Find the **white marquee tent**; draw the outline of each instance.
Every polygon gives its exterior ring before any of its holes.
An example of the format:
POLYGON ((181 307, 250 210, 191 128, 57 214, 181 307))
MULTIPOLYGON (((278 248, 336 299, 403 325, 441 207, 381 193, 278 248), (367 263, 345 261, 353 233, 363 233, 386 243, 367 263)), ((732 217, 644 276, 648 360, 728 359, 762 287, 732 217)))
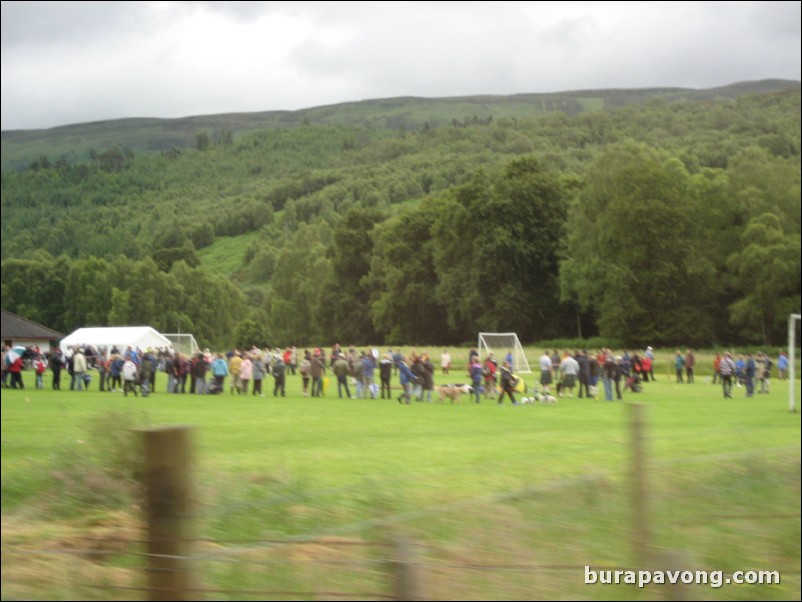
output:
POLYGON ((76 346, 91 346, 97 350, 104 348, 108 354, 114 346, 122 353, 129 347, 142 349, 153 348, 172 348, 171 341, 151 327, 145 326, 138 327, 104 327, 80 328, 61 340, 61 347, 66 350, 76 346))

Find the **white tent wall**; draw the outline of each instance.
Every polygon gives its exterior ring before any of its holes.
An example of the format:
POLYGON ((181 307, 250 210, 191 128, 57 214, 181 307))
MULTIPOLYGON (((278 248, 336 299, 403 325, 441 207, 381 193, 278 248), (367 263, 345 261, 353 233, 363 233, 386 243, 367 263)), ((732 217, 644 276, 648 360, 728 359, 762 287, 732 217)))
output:
POLYGON ((145 326, 138 327, 108 327, 80 328, 61 340, 61 349, 68 350, 77 346, 90 346, 99 352, 104 351, 108 355, 114 346, 122 353, 129 347, 143 349, 152 348, 157 349, 172 348, 171 341, 151 327, 145 326))

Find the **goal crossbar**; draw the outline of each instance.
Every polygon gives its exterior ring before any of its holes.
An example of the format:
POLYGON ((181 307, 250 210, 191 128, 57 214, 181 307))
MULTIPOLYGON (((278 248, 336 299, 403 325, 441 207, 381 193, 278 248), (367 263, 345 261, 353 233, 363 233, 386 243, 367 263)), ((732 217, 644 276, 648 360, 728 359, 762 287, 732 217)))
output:
POLYGON ((488 356, 491 352, 499 362, 502 362, 508 353, 512 353, 512 368, 515 373, 532 373, 523 348, 515 332, 507 333, 488 333, 479 333, 478 342, 478 349, 481 356, 488 356))

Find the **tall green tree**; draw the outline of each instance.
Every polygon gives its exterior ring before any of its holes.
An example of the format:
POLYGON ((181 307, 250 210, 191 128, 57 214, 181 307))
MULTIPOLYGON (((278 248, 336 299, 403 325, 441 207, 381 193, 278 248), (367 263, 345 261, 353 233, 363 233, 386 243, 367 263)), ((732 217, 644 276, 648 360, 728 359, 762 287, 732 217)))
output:
POLYGON ((598 314, 600 331, 603 336, 622 339, 631 344, 687 342, 694 344, 711 340, 714 336, 712 319, 708 311, 713 293, 707 285, 715 275, 715 266, 703 244, 705 239, 700 235, 701 213, 689 187, 689 176, 681 162, 642 144, 626 143, 607 149, 588 171, 585 187, 578 196, 569 213, 565 257, 561 264, 561 284, 564 298, 575 298, 582 308, 593 308, 598 314))
POLYGON ((434 228, 435 243, 434 257, 439 280, 437 291, 438 300, 448 307, 448 324, 460 334, 461 340, 471 340, 477 330, 495 330, 516 331, 525 341, 559 334, 561 313, 558 278, 558 252, 565 225, 567 199, 565 189, 556 174, 548 170, 535 158, 524 158, 508 163, 499 174, 489 175, 480 172, 468 183, 447 194, 434 228))
POLYGON ((377 340, 371 317, 369 279, 370 264, 374 248, 372 233, 375 225, 384 219, 383 213, 373 208, 354 207, 350 209, 340 222, 335 226, 333 234, 333 243, 329 251, 333 273, 333 280, 330 284, 327 299, 330 305, 329 324, 329 331, 334 339, 351 343, 367 344, 377 340))
POLYGON ((449 329, 447 319, 447 306, 438 301, 435 293, 438 280, 433 257, 435 243, 432 239, 432 227, 441 210, 441 203, 434 199, 426 199, 417 205, 408 207, 375 228, 374 235, 374 249, 370 277, 370 285, 372 292, 371 313, 375 330, 389 343, 442 343, 455 340, 449 329))
POLYGON ((788 314, 799 312, 801 283, 800 276, 800 259, 802 251, 799 234, 786 233, 779 217, 771 213, 766 213, 751 220, 742 235, 743 248, 729 257, 728 265, 737 278, 741 289, 747 293, 731 306, 732 320, 739 328, 744 339, 765 344, 775 344, 783 341, 788 314))

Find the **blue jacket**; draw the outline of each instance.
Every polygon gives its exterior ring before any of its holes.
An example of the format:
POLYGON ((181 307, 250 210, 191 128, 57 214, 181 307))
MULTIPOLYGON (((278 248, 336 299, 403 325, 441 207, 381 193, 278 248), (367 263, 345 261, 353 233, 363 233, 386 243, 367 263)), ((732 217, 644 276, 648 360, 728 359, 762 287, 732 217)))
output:
POLYGON ((217 377, 224 377, 228 375, 228 367, 226 361, 221 358, 217 358, 211 365, 213 375, 217 377))
POLYGON ((417 377, 413 374, 407 365, 402 360, 398 365, 400 382, 402 385, 407 384, 414 381, 417 381, 417 377))

